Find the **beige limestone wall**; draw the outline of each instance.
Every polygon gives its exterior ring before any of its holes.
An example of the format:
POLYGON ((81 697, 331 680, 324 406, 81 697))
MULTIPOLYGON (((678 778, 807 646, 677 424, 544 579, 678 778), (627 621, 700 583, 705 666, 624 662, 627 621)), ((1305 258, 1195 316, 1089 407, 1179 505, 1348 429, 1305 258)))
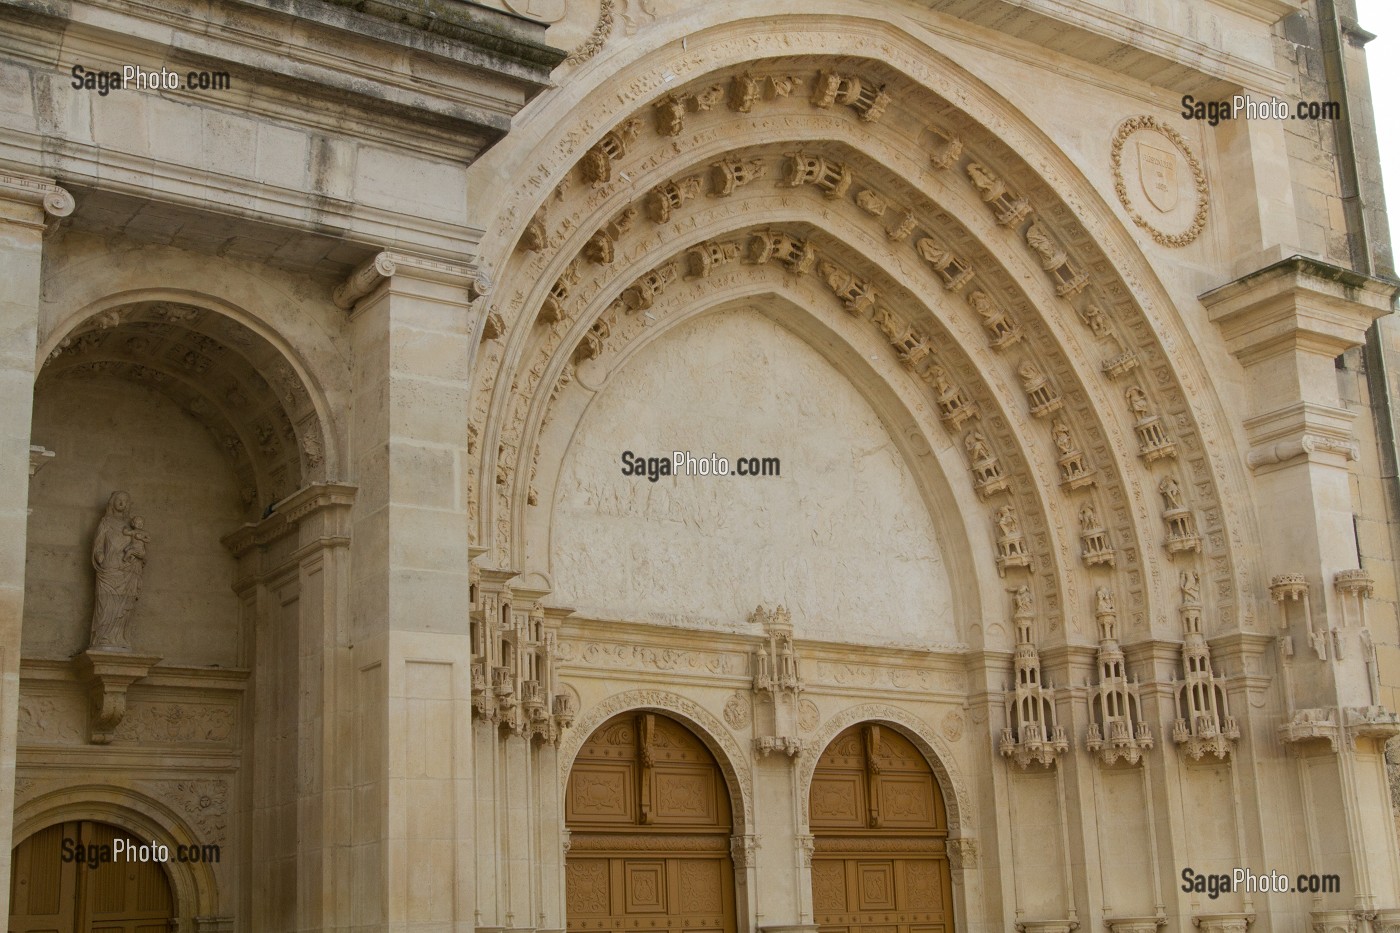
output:
POLYGON ((167 664, 238 666, 242 656, 236 598, 231 588, 233 560, 218 538, 241 524, 238 490, 229 464, 206 429, 157 390, 112 377, 66 377, 40 380, 35 403, 33 441, 57 452, 52 462, 31 480, 29 532, 23 648, 26 658, 64 659, 87 647, 93 600, 93 574, 90 557, 92 534, 112 491, 125 490, 131 494, 134 514, 143 517, 149 537, 147 566, 134 618, 133 651, 161 656, 167 664))
POLYGON ((854 386, 815 350, 775 321, 752 311, 725 311, 689 321, 647 347, 611 374, 574 431, 556 496, 551 568, 559 586, 552 599, 591 615, 690 627, 745 630, 748 613, 760 602, 783 602, 793 613, 800 637, 874 644, 921 646, 956 643, 947 570, 912 475, 877 415, 854 386), (670 460, 674 450, 726 457, 734 471, 737 457, 778 457, 782 463, 779 477, 677 476, 658 479, 622 474, 622 452, 670 460))

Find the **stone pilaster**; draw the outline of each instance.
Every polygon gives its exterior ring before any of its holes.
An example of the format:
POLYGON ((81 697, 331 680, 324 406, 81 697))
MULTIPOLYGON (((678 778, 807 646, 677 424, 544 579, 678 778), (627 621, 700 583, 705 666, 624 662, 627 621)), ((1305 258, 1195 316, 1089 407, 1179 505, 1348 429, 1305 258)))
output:
MULTIPOLYGON (((24 596, 28 503, 28 482, 31 471, 30 436, 36 362, 43 239, 46 224, 74 211, 72 195, 49 180, 24 175, 0 173, 0 397, 6 401, 0 408, 0 668, 0 874, 8 878, 11 857, 20 651, 24 596)), ((0 898, 0 915, 8 915, 8 884, 0 898)))
POLYGON ((1264 557, 1287 710, 1277 735, 1298 754, 1300 790, 1305 806, 1312 800, 1338 799, 1347 818, 1344 834, 1306 822, 1310 859, 1353 878, 1353 897, 1334 896, 1316 907, 1388 906, 1397 900, 1396 847, 1384 774, 1382 743, 1400 730, 1395 714, 1376 705, 1364 608, 1368 580, 1360 570, 1354 529, 1350 463, 1359 457, 1351 426, 1357 414, 1346 409, 1339 395, 1335 359, 1346 350, 1362 345, 1371 322, 1390 311, 1397 288, 1387 282, 1296 255, 1200 296, 1244 372, 1249 402, 1244 424, 1257 500, 1261 540, 1270 543, 1264 557))
MULTIPOLYGON (((336 302, 349 311, 355 370, 351 438, 352 469, 361 491, 354 508, 351 588, 354 716, 350 736, 354 749, 351 924, 396 931, 430 925, 463 930, 473 925, 474 879, 469 548, 465 486, 471 349, 469 303, 483 291, 471 266, 385 252, 373 258, 335 291, 336 302)), ((534 918, 519 916, 514 922, 529 925, 534 918)))

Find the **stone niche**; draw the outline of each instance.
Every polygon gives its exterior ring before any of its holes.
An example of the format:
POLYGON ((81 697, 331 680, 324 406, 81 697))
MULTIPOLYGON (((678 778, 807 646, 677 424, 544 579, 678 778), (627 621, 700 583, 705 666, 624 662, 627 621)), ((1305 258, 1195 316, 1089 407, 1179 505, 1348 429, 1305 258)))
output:
POLYGON ((233 560, 217 536, 243 522, 237 487, 231 466, 208 431, 160 391, 110 375, 65 375, 41 378, 36 391, 32 437, 57 454, 31 481, 22 651, 25 658, 63 660, 87 647, 93 604, 92 536, 112 491, 129 491, 134 515, 142 516, 149 538, 147 565, 132 625, 134 652, 161 656, 165 665, 234 667, 238 664, 238 608, 232 589, 233 560))
POLYGON ((955 643, 948 574, 930 518, 908 465, 883 424, 855 386, 821 354, 779 323, 757 312, 733 310, 708 314, 678 326, 628 358, 588 404, 564 458, 554 509, 551 549, 552 599, 593 618, 617 618, 696 628, 747 630, 745 620, 758 603, 782 603, 791 611, 796 637, 866 644, 920 646, 955 643), (727 456, 780 457, 780 478, 663 476, 657 483, 620 473, 622 452, 669 458, 674 450, 727 456))

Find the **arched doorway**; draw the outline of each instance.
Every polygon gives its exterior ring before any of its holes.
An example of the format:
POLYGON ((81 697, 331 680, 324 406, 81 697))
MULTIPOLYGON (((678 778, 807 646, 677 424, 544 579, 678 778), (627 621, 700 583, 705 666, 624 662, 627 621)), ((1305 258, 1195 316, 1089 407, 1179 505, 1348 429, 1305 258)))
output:
POLYGON ((159 862, 118 859, 91 864, 90 853, 113 852, 113 843, 120 839, 134 847, 143 843, 116 827, 96 821, 58 823, 30 836, 14 849, 10 885, 11 898, 10 933, 167 933, 177 921, 177 911, 169 879, 159 862))
POLYGON ((633 712, 617 716, 600 726, 582 747, 571 770, 566 793, 566 824, 571 836, 566 865, 567 930, 574 931, 628 931, 735 930, 734 873, 729 847, 732 824, 730 795, 717 762, 702 742, 685 726, 659 713, 633 712))
POLYGON ((947 820, 942 794, 928 762, 909 740, 888 726, 863 722, 841 732, 823 752, 813 776, 810 794, 810 820, 815 842, 812 870, 813 912, 821 933, 949 933, 953 930, 951 876, 946 850, 947 820))

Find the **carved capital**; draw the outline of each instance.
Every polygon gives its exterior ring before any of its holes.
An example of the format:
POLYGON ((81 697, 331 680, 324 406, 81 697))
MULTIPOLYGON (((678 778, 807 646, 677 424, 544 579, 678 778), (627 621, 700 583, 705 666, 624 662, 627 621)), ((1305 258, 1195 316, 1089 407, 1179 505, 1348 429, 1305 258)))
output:
POLYGON ((344 282, 332 291, 332 299, 337 306, 346 311, 352 310, 358 301, 369 294, 383 282, 400 273, 447 284, 464 285, 468 291, 468 300, 473 301, 488 294, 491 289, 490 278, 474 263, 459 263, 427 258, 396 251, 384 251, 375 255, 350 274, 344 282))
MULTIPOLYGON (((38 207, 53 221, 72 215, 76 205, 72 194, 49 179, 20 173, 0 172, 0 199, 38 207)), ((36 221, 35 226, 41 225, 36 221)))
POLYGON ((95 649, 88 649, 74 658, 79 678, 87 685, 90 702, 90 741, 94 744, 109 744, 126 713, 126 693, 131 684, 144 677, 162 658, 155 656, 134 655, 127 651, 95 649))

